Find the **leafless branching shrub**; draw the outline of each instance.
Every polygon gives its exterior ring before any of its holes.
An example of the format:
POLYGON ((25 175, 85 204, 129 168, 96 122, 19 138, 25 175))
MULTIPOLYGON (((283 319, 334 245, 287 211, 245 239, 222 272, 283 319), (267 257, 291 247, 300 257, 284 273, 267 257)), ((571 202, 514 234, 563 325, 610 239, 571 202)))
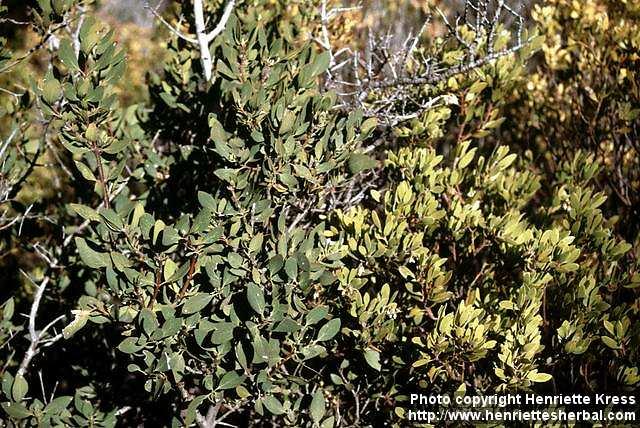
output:
POLYGON ((327 73, 326 86, 340 94, 344 109, 361 108, 366 116, 378 118, 381 125, 392 126, 406 120, 415 118, 443 101, 443 97, 424 88, 432 88, 456 75, 469 72, 520 50, 528 43, 529 39, 523 39, 524 16, 504 0, 466 0, 460 12, 451 18, 435 7, 418 32, 407 37, 399 43, 397 35, 388 33, 381 35, 369 31, 367 45, 364 51, 350 48, 333 49, 328 28, 330 21, 340 14, 353 8, 327 8, 327 0, 321 2, 321 34, 313 38, 330 54, 330 68, 327 73), (426 30, 438 19, 446 29, 446 33, 428 47, 422 43, 426 30), (496 43, 502 31, 511 31, 514 35, 510 44, 503 46, 496 43), (453 60, 450 54, 453 49, 458 55, 453 60))

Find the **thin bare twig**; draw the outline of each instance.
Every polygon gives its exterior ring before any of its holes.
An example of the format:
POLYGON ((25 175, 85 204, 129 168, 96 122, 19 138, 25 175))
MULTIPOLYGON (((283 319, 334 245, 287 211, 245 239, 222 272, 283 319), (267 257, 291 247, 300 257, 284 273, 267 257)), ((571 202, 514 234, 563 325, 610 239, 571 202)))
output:
POLYGON ((327 88, 335 91, 340 97, 341 102, 338 107, 347 110, 358 108, 364 112, 365 116, 378 118, 381 126, 394 126, 401 122, 417 118, 425 112, 449 100, 433 95, 434 91, 424 91, 425 87, 435 88, 441 83, 458 74, 464 74, 521 50, 530 40, 522 40, 524 18, 502 0, 465 0, 465 13, 452 20, 436 7, 435 11, 447 32, 438 47, 448 46, 452 43, 457 44, 462 53, 456 64, 450 64, 443 59, 441 49, 430 54, 419 48, 420 37, 431 23, 431 14, 427 18, 416 36, 409 36, 400 44, 396 43, 397 36, 390 34, 376 36, 370 30, 364 54, 347 48, 336 52, 332 48, 328 27, 329 19, 336 15, 327 9, 327 1, 323 0, 320 5, 320 15, 321 23, 318 37, 311 38, 330 54, 330 65, 325 83, 327 88), (515 19, 514 43, 496 50, 494 46, 498 31, 509 24, 509 17, 515 19), (352 67, 344 66, 352 63, 352 67))
MULTIPOLYGON (((56 323, 65 318, 61 315, 49 323, 41 331, 36 331, 36 320, 42 297, 50 280, 50 276, 46 276, 41 283, 37 286, 36 290, 28 318, 28 331, 30 344, 20 364, 17 375, 24 376, 27 371, 31 361, 40 351, 42 347, 49 346, 62 338, 62 334, 56 335, 49 339, 43 340, 48 330, 56 323)), ((21 272, 35 285, 36 285, 32 278, 23 271, 21 272)))
POLYGON ((154 8, 152 8, 147 0, 145 1, 144 7, 151 12, 153 16, 157 19, 167 28, 174 34, 180 38, 188 42, 193 44, 197 44, 197 40, 194 38, 186 35, 179 30, 173 26, 160 15, 157 11, 162 3, 162 1, 158 3, 158 5, 154 8))
POLYGON ((216 26, 209 32, 207 32, 204 11, 203 0, 193 0, 193 10, 196 29, 196 36, 195 38, 185 34, 165 20, 157 11, 159 5, 154 8, 150 7, 148 1, 145 1, 145 7, 165 26, 174 34, 180 38, 198 47, 200 54, 200 60, 206 82, 211 80, 213 73, 213 67, 214 63, 209 45, 224 29, 236 4, 236 0, 231 0, 227 3, 221 16, 216 26))

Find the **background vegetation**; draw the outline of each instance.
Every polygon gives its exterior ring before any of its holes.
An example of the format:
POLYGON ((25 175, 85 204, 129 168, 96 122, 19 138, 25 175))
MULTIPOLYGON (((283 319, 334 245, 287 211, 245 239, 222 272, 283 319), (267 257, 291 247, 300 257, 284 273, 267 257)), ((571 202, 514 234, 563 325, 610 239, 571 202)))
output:
POLYGON ((0 2, 0 360, 2 416, 7 426, 353 426, 404 425, 410 392, 481 394, 524 390, 542 393, 633 393, 640 382, 640 262, 640 137, 640 2, 636 0, 544 0, 522 3, 495 1, 365 2, 358 7, 337 2, 268 0, 172 2, 160 5, 121 1, 36 0, 0 2))

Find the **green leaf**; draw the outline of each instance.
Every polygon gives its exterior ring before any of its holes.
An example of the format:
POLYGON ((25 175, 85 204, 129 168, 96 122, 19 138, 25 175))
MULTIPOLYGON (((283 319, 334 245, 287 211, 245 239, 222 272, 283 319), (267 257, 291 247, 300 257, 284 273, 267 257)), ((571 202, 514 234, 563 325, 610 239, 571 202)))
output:
POLYGON ((339 332, 341 325, 341 320, 338 318, 334 318, 321 327, 318 334, 317 341, 326 341, 331 339, 339 332))
POLYGON ((325 413, 325 398, 322 390, 319 387, 314 394, 310 406, 310 413, 311 417, 314 422, 319 423, 322 419, 325 413))
POLYGON ((163 230, 162 235, 162 245, 165 246, 169 247, 179 242, 180 238, 178 232, 175 228, 168 226, 163 230))
POLYGON ((297 259, 296 257, 292 257, 288 259, 287 260, 285 264, 285 271, 290 279, 294 280, 297 278, 298 270, 298 264, 297 259))
POLYGON ((234 371, 231 371, 226 373, 221 379, 217 388, 219 390, 231 389, 234 388, 242 383, 243 378, 234 371))
POLYGON ((235 169, 226 168, 222 168, 215 171, 214 172, 215 175, 222 180, 233 184, 239 172, 235 169))
POLYGON ((243 399, 251 396, 251 394, 244 386, 240 385, 235 388, 236 392, 241 399, 243 399))
POLYGON ((10 320, 13 316, 15 309, 15 303, 14 298, 9 298, 2 306, 2 316, 3 320, 10 320))
POLYGON ((198 200, 202 206, 203 207, 215 212, 217 207, 216 201, 215 200, 210 194, 200 191, 198 191, 197 198, 198 196, 198 200))
POLYGON ((518 156, 515 154, 510 154, 505 157, 499 162, 497 166, 500 171, 505 169, 511 165, 515 160, 518 156))
POLYGON ((210 136, 213 141, 217 143, 220 142, 226 142, 227 136, 223 126, 218 120, 214 114, 210 114, 208 119, 210 130, 210 136))
POLYGON ((369 169, 373 169, 377 164, 376 160, 365 154, 355 153, 350 156, 349 161, 349 168, 352 174, 356 174, 362 171, 369 169))
POLYGON ((328 308, 323 306, 312 309, 306 316, 305 324, 308 326, 315 324, 324 318, 328 315, 328 308))
POLYGON ((283 173, 278 176, 281 182, 286 185, 289 189, 295 189, 298 185, 298 180, 292 175, 287 173, 283 173))
POLYGON ((124 222, 120 217, 118 213, 111 209, 107 209, 100 212, 100 216, 105 220, 107 226, 112 230, 116 232, 121 231, 124 227, 124 222))
POLYGON ((90 168, 83 163, 79 161, 74 161, 77 168, 83 177, 84 178, 88 181, 90 181, 94 182, 97 180, 90 168))
POLYGON ((379 371, 381 370, 380 358, 380 354, 376 351, 371 349, 367 349, 364 353, 364 356, 366 361, 369 365, 370 366, 376 370, 379 371))
POLYGON ((189 298, 185 303, 182 308, 182 313, 186 315, 192 314, 198 312, 207 306, 213 297, 211 294, 200 293, 189 298))
POLYGON ((86 220, 99 222, 101 218, 99 214, 93 209, 89 207, 84 205, 71 203, 69 205, 72 210, 86 220))
POLYGON ((70 69, 74 71, 81 71, 73 48, 70 40, 65 38, 61 42, 58 50, 58 54, 61 61, 70 69))
POLYGON ((568 273, 573 272, 579 269, 580 266, 576 263, 563 263, 563 264, 557 267, 557 270, 562 273, 568 273))
POLYGON ((470 163, 473 159, 477 150, 477 148, 473 148, 462 157, 459 162, 458 167, 460 168, 464 168, 470 164, 470 163))
POLYGON ((189 404, 186 411, 185 420, 185 426, 190 427, 196 419, 196 413, 198 408, 204 401, 208 397, 205 395, 196 397, 193 401, 192 400, 189 404))
POLYGON ((98 269, 111 266, 111 261, 108 253, 98 252, 89 247, 84 239, 76 236, 75 241, 81 260, 90 268, 98 269))
POLYGON ((161 220, 159 219, 155 221, 153 228, 153 234, 152 243, 156 243, 157 238, 162 230, 166 227, 165 223, 161 220))
POLYGON ((538 373, 534 371, 534 372, 529 373, 527 376, 528 379, 534 382, 541 383, 546 382, 552 379, 552 375, 544 373, 538 373))
POLYGON ((132 266, 133 262, 127 257, 124 254, 120 253, 112 252, 110 253, 113 264, 116 270, 122 272, 127 268, 132 266))
POLYGON ((198 214, 193 221, 191 228, 191 233, 200 233, 206 231, 210 224, 212 215, 212 210, 208 208, 203 208, 198 214))
POLYGON ((311 77, 315 77, 326 71, 329 67, 330 61, 330 56, 329 52, 325 51, 315 56, 311 64, 311 67, 309 71, 311 77))
POLYGON ((172 259, 166 259, 164 263, 163 270, 163 276, 165 281, 167 281, 173 276, 177 269, 177 267, 175 263, 172 259))
POLYGON ((268 269, 271 276, 272 276, 279 272, 282 268, 284 264, 284 261, 282 256, 278 254, 277 254, 269 260, 268 265, 268 269))
POLYGON ((376 128, 377 124, 377 119, 374 117, 370 118, 369 118, 362 123, 361 128, 361 132, 364 137, 367 137, 370 133, 372 131, 376 128))
POLYGON ((241 267, 242 263, 243 263, 243 259, 241 255, 235 252, 230 252, 227 256, 227 260, 230 266, 235 269, 241 267))
POLYGON ((18 420, 26 418, 32 415, 28 408, 23 405, 19 403, 13 403, 8 402, 0 404, 4 411, 12 418, 18 420))
POLYGON ((261 233, 256 233, 258 234, 254 235, 249 244, 249 250, 251 253, 255 253, 259 252, 262 247, 264 235, 261 233))
POLYGON ((118 349, 122 352, 127 354, 131 354, 139 351, 145 347, 137 344, 138 338, 136 337, 128 337, 121 342, 118 346, 118 349))
POLYGON ((18 402, 22 400, 25 396, 28 391, 28 384, 23 375, 19 374, 15 378, 12 386, 12 397, 14 401, 18 402))
POLYGON ((292 319, 288 317, 283 319, 273 331, 273 332, 290 333, 300 330, 302 326, 292 319))
POLYGON ((54 412, 58 413, 62 411, 67 408, 74 398, 70 396, 62 396, 54 399, 45 407, 45 413, 51 411, 49 412, 54 412))
POLYGON ((270 412, 275 415, 281 415, 285 413, 285 412, 284 408, 282 404, 278 399, 271 395, 265 397, 263 401, 264 404, 267 409, 270 412))
POLYGON ((52 105, 59 99, 62 94, 62 88, 59 82, 52 75, 46 78, 43 84, 42 93, 43 98, 47 104, 52 105))
POLYGON ((258 314, 262 315, 265 309, 266 305, 264 295, 262 288, 254 283, 249 283, 247 287, 247 299, 250 305, 258 314))
POLYGON ((101 35, 99 32, 100 27, 91 16, 85 19, 80 31, 79 35, 81 43, 81 50, 87 55, 95 46, 99 42, 101 35))
POLYGON ((617 342, 613 339, 607 336, 601 336, 601 339, 604 344, 610 348, 616 350, 620 348, 617 342))
POLYGON ((280 136, 290 132, 293 128, 297 117, 295 113, 287 108, 284 113, 281 122, 279 132, 280 136))
POLYGON ((87 321, 89 318, 90 312, 86 310, 73 310, 72 312, 75 316, 73 321, 66 326, 63 330, 63 335, 64 339, 68 339, 74 335, 78 331, 85 326, 87 321))
POLYGON ((620 241, 611 251, 611 256, 613 257, 617 257, 626 253, 632 248, 632 245, 624 241, 620 241))

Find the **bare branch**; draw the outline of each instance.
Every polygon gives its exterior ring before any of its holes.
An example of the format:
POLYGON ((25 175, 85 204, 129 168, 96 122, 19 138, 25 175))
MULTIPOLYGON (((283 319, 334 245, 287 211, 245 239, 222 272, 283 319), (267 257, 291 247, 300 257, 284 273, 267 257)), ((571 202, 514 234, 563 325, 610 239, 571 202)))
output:
POLYGON ((233 9, 235 6, 235 0, 230 0, 227 4, 223 13, 219 21, 217 26, 207 35, 208 42, 210 42, 221 33, 224 29, 233 9))
MULTIPOLYGON (((453 76, 466 73, 491 63, 504 56, 510 55, 522 49, 530 40, 523 41, 521 35, 525 19, 502 0, 466 0, 464 13, 451 20, 439 9, 434 9, 447 30, 446 34, 437 45, 444 47, 452 43, 459 47, 461 54, 455 65, 445 62, 441 50, 430 54, 419 48, 419 41, 431 22, 430 14, 416 35, 407 37, 401 43, 397 43, 396 36, 389 34, 378 36, 370 31, 364 54, 347 48, 334 53, 331 45, 328 24, 330 18, 335 16, 334 11, 327 11, 327 1, 323 0, 320 5, 321 23, 318 36, 312 38, 329 53, 331 61, 325 82, 327 88, 335 91, 341 98, 340 108, 349 109, 360 108, 368 117, 377 117, 382 126, 391 126, 416 117, 448 100, 424 91, 424 87, 435 87, 453 76), (510 24, 510 20, 515 21, 514 42, 495 51, 495 43, 499 29, 510 24)), ((348 8, 333 9, 340 12, 348 8)))
POLYGON ((196 37, 194 38, 183 33, 169 23, 157 12, 157 8, 151 8, 146 0, 145 7, 164 25, 174 34, 180 38, 199 47, 200 59, 203 72, 206 81, 210 81, 213 73, 213 61, 209 45, 224 29, 236 4, 236 0, 230 0, 227 4, 219 21, 215 28, 211 31, 207 33, 204 12, 204 6, 202 0, 193 0, 193 10, 196 29, 196 37))
POLYGON ((147 0, 145 0, 145 4, 144 7, 151 12, 153 16, 157 19, 167 28, 174 34, 180 38, 190 43, 194 44, 198 44, 198 41, 194 38, 186 35, 173 26, 162 17, 157 11, 162 2, 162 1, 155 7, 157 8, 152 8, 147 0))
POLYGON ((1 18, 0 20, 0 24, 7 23, 13 24, 16 25, 30 25, 30 23, 25 21, 21 21, 10 18, 1 18))
POLYGON ((202 0, 194 0, 194 14, 195 18, 197 42, 200 50, 200 58, 205 80, 210 82, 212 75, 213 63, 209 46, 209 40, 206 32, 202 0))
POLYGON ((27 59, 37 52, 41 49, 51 41, 51 39, 56 39, 55 33, 68 26, 71 21, 66 21, 66 20, 61 23, 51 27, 42 37, 37 44, 32 47, 22 55, 14 59, 10 62, 0 69, 0 74, 8 71, 14 67, 20 64, 27 59))
POLYGON ((202 0, 193 0, 196 29, 196 37, 200 52, 200 58, 205 80, 210 82, 213 72, 213 62, 209 46, 210 42, 222 32, 228 20, 235 5, 235 0, 229 1, 217 26, 209 33, 207 33, 204 15, 203 4, 202 0))
MULTIPOLYGON (((57 322, 63 319, 63 316, 58 317, 51 322, 41 331, 36 331, 36 320, 42 297, 50 280, 50 276, 46 276, 41 283, 37 286, 36 290, 28 318, 28 331, 30 344, 24 356, 17 372, 17 375, 24 376, 27 371, 31 361, 40 351, 42 347, 49 346, 62 338, 61 334, 55 336, 51 338, 44 340, 43 339, 49 329, 57 322)), ((35 286, 35 281, 23 271, 22 272, 35 286)))
POLYGON ((84 22, 85 18, 85 6, 78 6, 78 10, 80 15, 79 20, 76 26, 76 28, 71 37, 75 55, 78 59, 80 52, 81 48, 80 35, 80 31, 84 22))
POLYGON ((17 93, 9 90, 5 88, 0 87, 0 92, 3 92, 8 94, 16 98, 18 98, 24 95, 24 94, 17 93))

